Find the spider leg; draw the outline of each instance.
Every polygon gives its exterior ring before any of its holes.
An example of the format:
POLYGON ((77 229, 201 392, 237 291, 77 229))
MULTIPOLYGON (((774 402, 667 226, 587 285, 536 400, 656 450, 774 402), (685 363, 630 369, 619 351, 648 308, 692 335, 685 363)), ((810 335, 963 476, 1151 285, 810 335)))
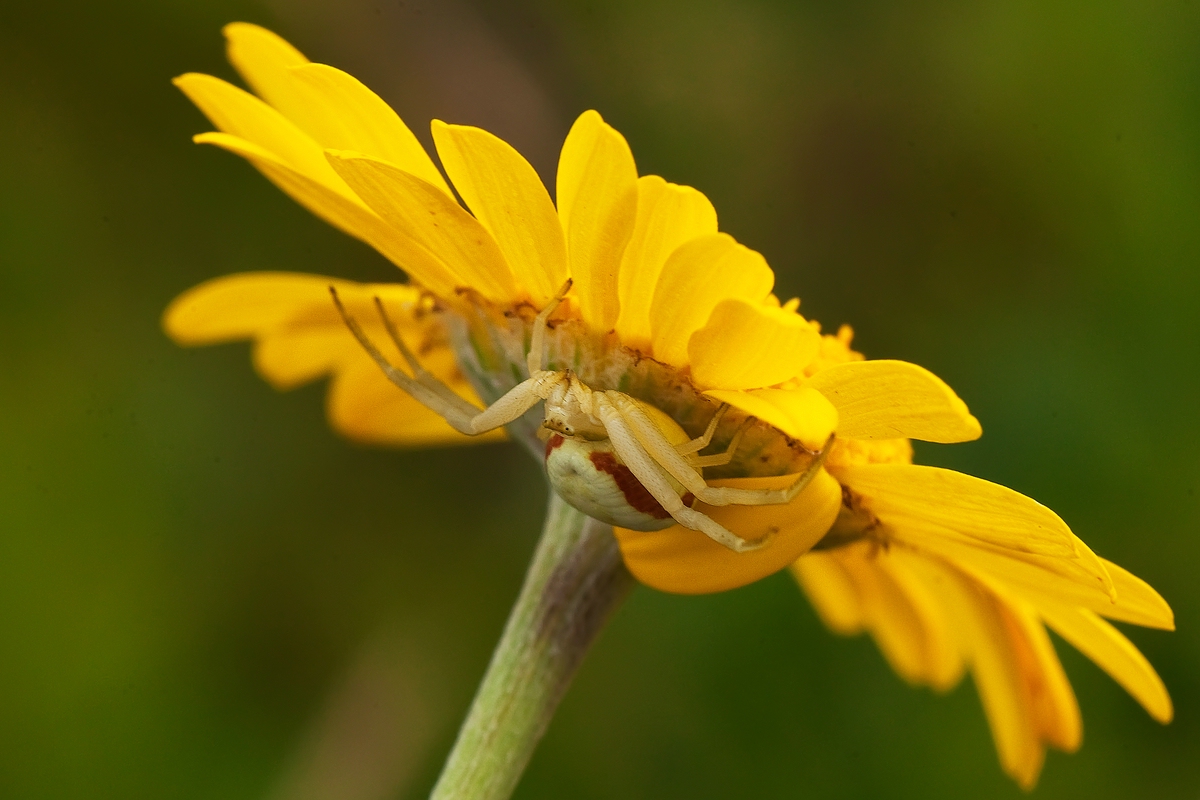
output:
POLYGON ((568 279, 551 302, 539 312, 533 324, 530 349, 527 355, 527 367, 530 377, 544 370, 544 342, 548 319, 562 301, 573 284, 573 279, 568 279))
POLYGON ((721 403, 702 435, 685 443, 674 446, 679 455, 686 455, 698 452, 708 446, 720 421, 729 408, 729 403, 721 403))
POLYGON ((691 463, 696 467, 721 466, 729 463, 733 458, 745 432, 753 423, 754 417, 747 417, 736 431, 727 448, 723 453, 704 456, 694 456, 691 463))
POLYGON ((609 390, 600 395, 596 393, 593 398, 601 396, 619 417, 623 425, 635 439, 641 448, 647 452, 654 462, 699 498, 701 491, 708 488, 700 472, 668 442, 656 426, 631 397, 620 392, 609 390))
POLYGON ((697 498, 710 505, 764 505, 785 504, 789 502, 805 489, 821 469, 832 447, 835 435, 831 434, 822 449, 816 453, 809 464, 788 487, 777 489, 748 489, 728 487, 706 487, 700 492, 694 492, 697 498))
POLYGON ((594 395, 596 414, 604 424, 616 453, 639 481, 679 525, 703 533, 721 545, 740 553, 756 550, 771 542, 771 534, 755 540, 743 539, 704 514, 687 507, 683 502, 654 458, 641 444, 627 425, 623 413, 604 396, 594 395))
POLYGON ((651 421, 629 397, 619 392, 607 391, 603 396, 619 410, 621 417, 637 440, 659 465, 703 502, 710 505, 762 505, 783 504, 789 502, 806 487, 820 470, 835 438, 832 434, 822 449, 790 486, 782 489, 751 489, 708 486, 699 472, 669 445, 651 421))
MULTIPOLYGON (((479 413, 479 409, 458 395, 446 384, 423 368, 419 361, 404 342, 398 330, 379 297, 375 296, 374 300, 378 313, 391 339, 413 372, 413 377, 420 383, 438 394, 443 400, 467 414, 472 415, 479 413)), ((334 292, 335 303, 338 299, 334 292)), ((343 319, 347 315, 343 312, 343 319)))
POLYGON ((410 376, 393 366, 366 335, 357 321, 347 312, 334 288, 329 287, 334 303, 350 332, 392 382, 426 407, 443 417, 456 430, 469 436, 484 433, 514 421, 547 396, 551 388, 561 379, 556 373, 540 372, 513 388, 486 409, 481 409, 455 395, 453 402, 443 392, 454 393, 429 373, 424 373, 441 388, 436 388, 410 376))

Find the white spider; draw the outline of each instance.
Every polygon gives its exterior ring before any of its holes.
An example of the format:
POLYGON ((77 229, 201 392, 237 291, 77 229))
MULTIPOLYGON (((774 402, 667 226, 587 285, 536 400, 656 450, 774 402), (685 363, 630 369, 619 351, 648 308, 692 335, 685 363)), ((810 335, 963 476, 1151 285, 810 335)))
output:
POLYGON ((467 435, 482 434, 517 420, 539 402, 545 401, 545 416, 540 434, 547 441, 545 463, 550 484, 567 503, 601 521, 633 530, 654 531, 677 524, 703 533, 737 553, 751 551, 768 544, 771 534, 755 540, 745 540, 690 506, 697 499, 712 506, 786 504, 808 485, 821 467, 832 443, 833 435, 791 485, 781 489, 750 489, 707 486, 701 472, 704 467, 730 463, 751 417, 738 430, 725 453, 703 456, 698 453, 708 445, 728 405, 721 404, 702 436, 693 439, 667 414, 620 391, 589 389, 571 370, 549 371, 543 368, 546 322, 571 286, 570 280, 555 299, 535 317, 527 363, 529 377, 485 409, 478 409, 424 369, 403 341, 378 297, 374 300, 389 335, 412 370, 411 377, 390 364, 345 309, 332 285, 329 290, 346 326, 392 382, 447 421, 456 430, 467 435))

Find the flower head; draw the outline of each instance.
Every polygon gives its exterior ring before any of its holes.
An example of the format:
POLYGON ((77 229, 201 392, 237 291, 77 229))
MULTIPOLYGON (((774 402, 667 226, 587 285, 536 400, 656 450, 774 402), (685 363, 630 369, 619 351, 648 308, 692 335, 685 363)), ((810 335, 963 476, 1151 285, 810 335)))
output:
MULTIPOLYGON (((371 245, 408 274, 409 283, 366 285, 312 275, 257 273, 219 278, 182 294, 164 315, 167 332, 182 344, 253 339, 255 367, 273 384, 283 389, 330 375, 329 416, 335 428, 360 441, 409 446, 470 441, 431 410, 392 385, 354 339, 328 297, 330 285, 392 364, 404 359, 371 306, 377 297, 421 366, 471 403, 492 403, 530 376, 525 364, 536 316, 569 277, 573 288, 551 318, 545 341, 546 368, 574 375, 593 390, 623 392, 682 430, 683 441, 701 435, 722 404, 733 410, 718 419, 710 447, 731 457, 703 462, 708 487, 778 489, 809 466, 816 476, 787 504, 709 506, 697 501, 694 508, 745 539, 770 538, 767 547, 737 553, 688 527, 615 531, 627 566, 644 583, 670 592, 697 593, 733 589, 789 566, 827 624, 837 632, 870 631, 897 673, 910 682, 945 690, 970 670, 980 691, 1004 768, 1024 786, 1036 781, 1046 744, 1072 751, 1080 742, 1079 710, 1044 627, 1048 625, 1104 668, 1162 722, 1171 718, 1171 703, 1157 675, 1136 649, 1102 616, 1163 629, 1174 625, 1169 607, 1147 584, 1094 554, 1052 511, 1009 489, 952 471, 913 465, 910 439, 949 443, 975 439, 982 429, 955 393, 932 373, 908 362, 866 360, 853 350, 848 326, 831 336, 772 294, 774 275, 762 256, 719 231, 716 211, 701 191, 638 174, 628 143, 593 110, 578 117, 562 148, 553 200, 533 169, 516 150, 485 130, 433 121, 433 140, 449 183, 397 114, 356 79, 330 66, 312 63, 283 40, 256 25, 228 25, 229 58, 257 96, 208 75, 187 74, 175 82, 220 130, 194 137, 241 155, 288 194, 328 222, 371 245)), ((507 428, 541 458, 540 417, 532 411, 507 428)))

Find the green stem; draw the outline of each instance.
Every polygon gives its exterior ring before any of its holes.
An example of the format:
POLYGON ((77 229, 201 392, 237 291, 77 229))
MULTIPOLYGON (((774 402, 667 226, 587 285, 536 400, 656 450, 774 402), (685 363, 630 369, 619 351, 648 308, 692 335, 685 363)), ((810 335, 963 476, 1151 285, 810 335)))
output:
POLYGON ((520 594, 452 750, 431 795, 431 800, 506 800, 510 797, 583 657, 614 609, 621 603, 636 582, 623 565, 611 528, 590 518, 566 504, 552 492, 542 535, 520 594))

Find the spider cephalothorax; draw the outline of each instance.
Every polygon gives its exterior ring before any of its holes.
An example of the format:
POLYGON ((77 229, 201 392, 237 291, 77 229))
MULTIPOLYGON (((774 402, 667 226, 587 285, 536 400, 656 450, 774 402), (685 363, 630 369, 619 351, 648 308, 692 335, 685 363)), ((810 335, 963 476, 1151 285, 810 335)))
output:
POLYGON ((770 537, 746 540, 691 507, 697 499, 712 506, 786 504, 805 488, 820 469, 833 441, 832 435, 790 486, 780 489, 750 489, 708 486, 703 476, 703 468, 730 463, 750 419, 739 427, 724 453, 699 455, 710 443, 727 406, 719 406, 701 436, 692 438, 668 414, 621 391, 591 389, 571 370, 550 371, 543 368, 547 320, 570 287, 569 281, 555 300, 539 312, 534 322, 526 363, 528 376, 484 410, 465 401, 423 368, 400 337, 380 301, 375 301, 388 332, 414 374, 410 376, 390 364, 345 310, 331 286, 332 297, 350 330, 391 381, 442 417, 457 431, 471 436, 485 433, 517 420, 538 403, 545 402, 539 438, 544 438, 547 475, 555 491, 573 506, 599 520, 634 530, 651 531, 677 524, 701 532, 734 551, 743 552, 763 547, 770 537))

